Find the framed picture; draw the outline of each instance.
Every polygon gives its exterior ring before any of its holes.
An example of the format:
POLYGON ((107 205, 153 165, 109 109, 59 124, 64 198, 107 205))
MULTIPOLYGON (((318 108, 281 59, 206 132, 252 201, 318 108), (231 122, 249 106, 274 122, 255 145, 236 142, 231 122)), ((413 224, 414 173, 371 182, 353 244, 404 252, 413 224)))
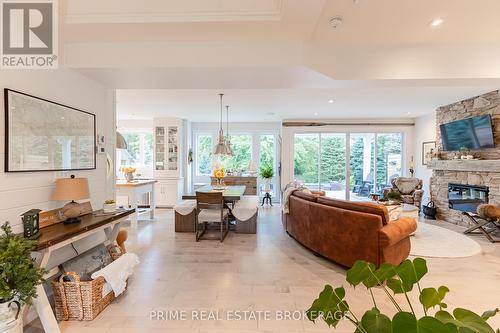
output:
POLYGON ((428 163, 432 158, 433 153, 435 152, 436 146, 436 141, 429 141, 427 142, 423 142, 422 145, 422 165, 427 165, 428 163))
POLYGON ((5 172, 12 172, 55 171, 76 170, 87 170, 96 168, 96 118, 94 114, 20 92, 4 88, 5 118, 5 172))

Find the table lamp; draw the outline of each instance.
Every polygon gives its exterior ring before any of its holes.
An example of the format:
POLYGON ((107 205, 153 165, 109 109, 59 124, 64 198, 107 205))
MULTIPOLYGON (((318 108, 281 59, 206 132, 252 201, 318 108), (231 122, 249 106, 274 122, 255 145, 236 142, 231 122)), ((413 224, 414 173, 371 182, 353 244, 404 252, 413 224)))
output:
POLYGON ((89 199, 89 190, 87 178, 77 178, 73 175, 69 178, 62 178, 56 179, 55 188, 52 198, 55 201, 72 200, 62 207, 61 212, 65 219, 64 223, 67 224, 77 223, 81 221, 78 217, 82 214, 80 205, 75 200, 89 199))

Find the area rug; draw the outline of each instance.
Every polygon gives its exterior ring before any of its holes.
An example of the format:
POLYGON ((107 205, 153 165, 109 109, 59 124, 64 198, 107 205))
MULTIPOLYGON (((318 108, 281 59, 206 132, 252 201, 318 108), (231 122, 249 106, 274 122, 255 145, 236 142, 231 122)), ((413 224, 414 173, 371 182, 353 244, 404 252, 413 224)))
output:
POLYGON ((457 258, 473 256, 481 252, 481 248, 479 244, 469 237, 463 234, 441 227, 425 223, 419 223, 415 235, 410 237, 411 241, 411 248, 410 255, 414 256, 425 257, 450 258, 457 258))

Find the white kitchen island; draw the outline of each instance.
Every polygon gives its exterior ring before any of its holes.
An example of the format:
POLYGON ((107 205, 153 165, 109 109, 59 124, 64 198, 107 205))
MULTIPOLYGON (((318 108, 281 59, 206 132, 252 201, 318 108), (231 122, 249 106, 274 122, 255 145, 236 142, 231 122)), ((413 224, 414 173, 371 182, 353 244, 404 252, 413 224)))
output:
POLYGON ((131 182, 127 182, 126 180, 116 180, 116 196, 127 196, 130 207, 135 209, 135 213, 131 214, 131 228, 137 228, 138 208, 138 202, 143 194, 149 193, 150 214, 150 218, 153 219, 155 215, 156 202, 155 195, 155 186, 156 180, 150 179, 152 180, 135 180, 131 182))

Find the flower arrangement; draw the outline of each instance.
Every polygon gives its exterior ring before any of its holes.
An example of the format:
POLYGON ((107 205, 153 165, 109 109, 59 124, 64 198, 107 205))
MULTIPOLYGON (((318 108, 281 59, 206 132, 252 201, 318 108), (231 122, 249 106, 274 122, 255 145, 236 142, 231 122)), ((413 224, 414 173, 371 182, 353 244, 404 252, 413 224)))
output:
POLYGON ((213 172, 213 176, 219 180, 223 179, 225 176, 225 172, 224 167, 218 167, 220 168, 215 168, 213 172))
POLYGON ((132 182, 134 178, 133 172, 134 173, 136 172, 136 168, 131 166, 122 166, 120 169, 120 171, 124 173, 125 178, 127 181, 128 182, 132 182))
POLYGON ((136 172, 136 168, 131 166, 122 166, 120 169, 121 172, 126 173, 134 173, 136 172))
POLYGON ((213 175, 217 180, 214 188, 218 189, 219 188, 223 188, 224 183, 225 171, 224 167, 220 166, 221 167, 215 167, 213 173, 213 175))

